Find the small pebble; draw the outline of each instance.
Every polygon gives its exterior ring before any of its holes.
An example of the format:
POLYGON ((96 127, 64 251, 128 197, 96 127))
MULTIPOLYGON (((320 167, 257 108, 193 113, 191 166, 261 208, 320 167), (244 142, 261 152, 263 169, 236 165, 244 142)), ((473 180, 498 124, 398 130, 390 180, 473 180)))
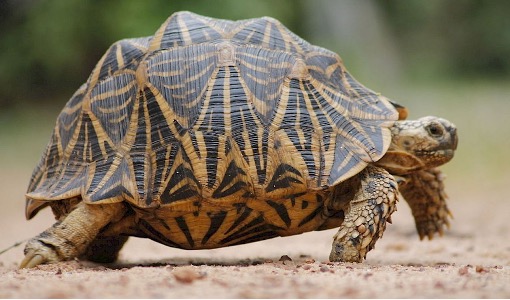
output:
POLYGON ((467 275, 469 272, 469 268, 466 266, 462 267, 461 267, 458 272, 460 276, 461 275, 467 275))
POLYGON ((487 269, 482 266, 476 266, 475 269, 477 273, 484 273, 488 272, 488 269, 487 269))
POLYGON ((284 255, 279 259, 280 263, 281 261, 284 265, 286 261, 292 261, 292 260, 288 255, 284 255))
POLYGON ((304 265, 301 267, 305 270, 307 270, 311 269, 312 266, 308 264, 306 265, 304 265))
POLYGON ((321 272, 326 272, 330 271, 328 267, 327 266, 324 266, 320 267, 320 269, 321 272))
POLYGON ((189 284, 198 279, 202 278, 202 277, 198 272, 193 269, 189 268, 179 268, 175 270, 174 269, 173 274, 174 276, 177 281, 182 283, 189 284))

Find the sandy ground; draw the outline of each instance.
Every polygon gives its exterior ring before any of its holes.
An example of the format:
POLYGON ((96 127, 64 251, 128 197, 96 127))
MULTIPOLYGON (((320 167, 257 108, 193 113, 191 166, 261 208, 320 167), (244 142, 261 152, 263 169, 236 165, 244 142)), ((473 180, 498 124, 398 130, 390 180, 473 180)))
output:
MULTIPOLYGON (((450 230, 441 238, 420 242, 415 231, 413 221, 406 203, 401 202, 383 238, 368 255, 368 259, 362 264, 331 263, 327 260, 334 230, 310 233, 228 248, 203 251, 185 251, 165 247, 149 240, 132 238, 123 249, 118 263, 111 265, 100 265, 82 261, 75 261, 43 266, 28 270, 18 270, 17 265, 22 259, 22 245, 0 255, 0 298, 97 298, 139 298, 167 297, 178 298, 370 298, 438 298, 510 298, 510 249, 509 228, 510 203, 501 197, 506 186, 504 182, 494 186, 481 186, 465 185, 455 180, 449 185, 450 207, 455 216, 450 230), (293 261, 279 261, 283 255, 289 256, 293 261)), ((14 168, 0 172, 2 207, 0 214, 0 249, 6 248, 18 241, 34 236, 53 222, 50 212, 44 211, 30 222, 24 221, 22 196, 30 171, 14 168)))

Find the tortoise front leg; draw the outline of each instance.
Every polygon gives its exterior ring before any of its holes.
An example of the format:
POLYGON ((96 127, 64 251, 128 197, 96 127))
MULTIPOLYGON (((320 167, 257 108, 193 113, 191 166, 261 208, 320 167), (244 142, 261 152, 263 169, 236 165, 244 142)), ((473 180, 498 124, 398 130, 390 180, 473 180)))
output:
POLYGON ((85 252, 92 241, 94 241, 100 230, 113 221, 120 220, 126 211, 126 207, 121 203, 115 203, 103 205, 91 205, 80 202, 73 211, 66 216, 62 221, 58 221, 51 227, 29 241, 24 249, 25 257, 21 263, 19 268, 29 268, 34 267, 40 264, 69 260, 79 256, 85 252))
POLYGON ((372 166, 369 166, 358 175, 361 179, 361 183, 353 199, 350 203, 350 208, 346 214, 345 219, 336 235, 335 234, 329 261, 356 262, 361 262, 366 256, 367 252, 374 248, 375 243, 382 235, 385 229, 387 221, 391 222, 390 216, 396 209, 396 204, 398 197, 397 183, 393 177, 384 169, 372 166))
POLYGON ((399 183, 399 189, 403 197, 409 205, 415 220, 416 228, 421 240, 426 236, 431 240, 435 233, 443 234, 443 227, 449 227, 449 218, 451 215, 446 203, 447 196, 444 190, 443 175, 438 168, 414 172, 408 175, 404 176, 405 180, 399 183))

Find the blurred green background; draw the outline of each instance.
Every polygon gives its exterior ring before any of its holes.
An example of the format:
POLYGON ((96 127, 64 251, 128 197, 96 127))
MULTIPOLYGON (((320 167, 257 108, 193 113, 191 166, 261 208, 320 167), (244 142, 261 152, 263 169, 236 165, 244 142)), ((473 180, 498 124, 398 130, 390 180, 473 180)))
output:
MULTIPOLYGON (((176 11, 187 10, 213 17, 235 19, 271 16, 278 19, 290 29, 310 42, 337 52, 343 59, 348 70, 363 84, 408 107, 413 118, 431 114, 448 118, 459 127, 460 141, 457 157, 445 167, 451 192, 472 195, 471 191, 482 195, 488 190, 503 190, 510 178, 505 157, 510 146, 510 129, 507 121, 510 110, 510 1, 444 0, 350 0, 346 1, 310 0, 267 0, 263 1, 227 0, 215 1, 121 0, 84 1, 78 0, 0 0, 0 166, 4 185, 20 185, 23 189, 48 140, 57 115, 70 96, 87 78, 91 70, 110 44, 120 39, 152 35, 166 18, 176 11)), ((14 201, 23 200, 22 188, 19 193, 14 201)))

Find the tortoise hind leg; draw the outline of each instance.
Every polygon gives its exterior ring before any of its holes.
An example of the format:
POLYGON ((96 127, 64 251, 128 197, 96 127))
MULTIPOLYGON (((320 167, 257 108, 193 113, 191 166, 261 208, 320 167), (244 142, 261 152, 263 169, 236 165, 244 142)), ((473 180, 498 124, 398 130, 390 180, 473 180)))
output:
POLYGON ((127 241, 129 236, 146 237, 144 234, 139 231, 136 222, 136 218, 133 210, 129 209, 120 220, 112 222, 103 228, 94 240, 90 244, 84 254, 79 258, 99 263, 111 263, 117 260, 120 251, 127 241))
MULTIPOLYGON (((330 257, 330 261, 356 262, 360 262, 365 258, 368 251, 374 248, 376 242, 382 235, 386 226, 386 222, 390 220, 390 216, 396 209, 396 204, 398 197, 397 184, 394 178, 384 169, 372 166, 369 166, 359 174, 361 181, 354 197, 350 203, 350 209, 346 212, 344 221, 336 235, 335 234, 330 257)), ((345 201, 345 199, 336 199, 332 201, 345 201)))
POLYGON ((124 245, 128 241, 128 236, 98 236, 91 243, 88 247, 86 252, 82 256, 84 259, 95 262, 100 263, 111 263, 117 260, 119 252, 124 245))
POLYGON ((51 227, 29 241, 28 241, 24 251, 25 257, 19 268, 31 268, 43 263, 48 263, 73 259, 85 252, 90 244, 102 229, 111 222, 121 219, 126 211, 126 207, 121 203, 115 203, 103 205, 91 205, 80 202, 73 211, 68 214, 62 221, 58 221, 51 227))

